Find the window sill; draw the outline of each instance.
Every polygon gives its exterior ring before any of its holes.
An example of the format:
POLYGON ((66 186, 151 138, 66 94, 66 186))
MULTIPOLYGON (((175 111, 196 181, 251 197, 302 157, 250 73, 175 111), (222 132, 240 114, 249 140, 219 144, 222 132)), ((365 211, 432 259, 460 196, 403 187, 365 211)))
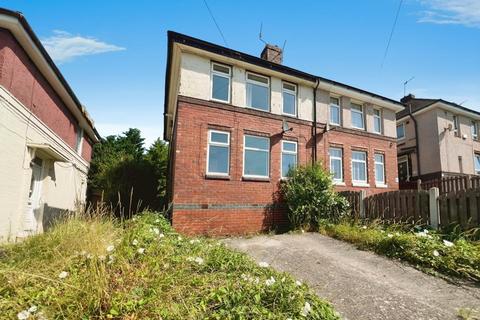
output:
POLYGON ((340 186, 346 186, 345 182, 339 181, 333 181, 333 185, 340 186))
POLYGON ((210 101, 215 102, 223 103, 225 104, 229 104, 231 103, 229 99, 228 101, 212 98, 210 98, 210 101))
POLYGON ((388 188, 388 185, 386 184, 376 184, 375 187, 378 188, 388 188))
POLYGON ((270 178, 268 177, 257 177, 247 176, 243 176, 242 179, 242 181, 247 181, 264 182, 270 182, 270 178))
POLYGON ((351 129, 363 131, 366 131, 366 129, 364 128, 351 126, 351 129))
POLYGON ((205 177, 205 179, 218 180, 231 180, 230 176, 229 175, 213 174, 206 174, 205 177))
POLYGON ((363 182, 352 182, 352 186, 357 187, 370 187, 370 184, 363 182))

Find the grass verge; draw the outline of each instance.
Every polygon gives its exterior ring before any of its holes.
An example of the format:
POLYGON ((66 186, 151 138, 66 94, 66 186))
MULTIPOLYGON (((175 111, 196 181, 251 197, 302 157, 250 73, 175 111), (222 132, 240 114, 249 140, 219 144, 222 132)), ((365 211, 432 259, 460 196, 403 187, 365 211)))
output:
POLYGON ((363 225, 347 220, 337 223, 321 222, 320 233, 355 244, 359 248, 373 251, 379 254, 409 262, 421 270, 429 272, 437 272, 448 275, 468 279, 480 283, 480 242, 468 240, 460 237, 449 242, 445 236, 430 230, 421 229, 417 227, 408 228, 404 225, 383 225, 375 223, 363 225))
POLYGON ((23 243, 0 247, 0 314, 9 319, 209 319, 339 319, 332 307, 286 273, 279 273, 268 267, 262 267, 243 254, 230 250, 216 240, 184 237, 173 231, 167 221, 158 214, 147 212, 121 225, 112 220, 101 218, 73 218, 56 226, 52 231, 30 238, 23 243))

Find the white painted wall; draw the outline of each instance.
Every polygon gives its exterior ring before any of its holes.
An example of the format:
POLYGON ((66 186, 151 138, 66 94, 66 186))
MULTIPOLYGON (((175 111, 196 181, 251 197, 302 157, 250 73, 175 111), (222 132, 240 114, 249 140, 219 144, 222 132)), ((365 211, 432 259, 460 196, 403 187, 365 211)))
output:
MULTIPOLYGON (((0 242, 14 241, 23 236, 23 215, 26 209, 30 184, 31 175, 30 162, 34 153, 33 149, 26 145, 30 143, 42 144, 47 143, 54 147, 68 162, 56 162, 46 159, 44 163, 41 197, 41 203, 45 206, 67 210, 74 210, 76 202, 84 202, 86 194, 86 180, 88 169, 88 163, 84 160, 70 147, 65 143, 51 130, 16 99, 4 88, 0 86, 0 149, 2 153, 0 160, 0 242)), ((43 231, 42 221, 52 218, 48 215, 57 210, 39 210, 36 218, 38 225, 37 233, 43 231)))

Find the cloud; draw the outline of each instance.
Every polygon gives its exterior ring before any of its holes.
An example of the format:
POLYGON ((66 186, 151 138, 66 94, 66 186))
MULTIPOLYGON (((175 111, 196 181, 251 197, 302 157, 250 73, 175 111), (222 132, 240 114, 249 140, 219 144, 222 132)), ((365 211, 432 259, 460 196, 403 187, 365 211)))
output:
POLYGON ((448 24, 454 24, 480 28, 480 0, 420 0, 421 4, 429 8, 421 12, 421 16, 418 20, 419 23, 448 24))
POLYGON ((77 35, 73 35, 67 32, 58 30, 54 30, 52 36, 43 39, 42 42, 45 48, 55 62, 60 63, 66 62, 80 56, 91 55, 109 52, 125 50, 125 48, 103 42, 91 37, 84 37, 77 35))

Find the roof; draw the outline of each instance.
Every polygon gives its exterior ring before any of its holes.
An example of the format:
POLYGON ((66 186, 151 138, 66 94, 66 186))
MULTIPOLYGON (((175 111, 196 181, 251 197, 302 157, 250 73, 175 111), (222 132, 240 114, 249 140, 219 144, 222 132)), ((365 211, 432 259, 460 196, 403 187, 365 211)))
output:
POLYGON ((406 116, 410 113, 409 106, 411 107, 411 112, 413 114, 428 107, 432 106, 437 103, 442 103, 447 105, 451 107, 459 109, 459 110, 475 114, 480 116, 480 112, 467 108, 458 104, 441 99, 419 98, 412 98, 404 103, 405 109, 397 113, 397 120, 402 118, 406 116))
MULTIPOLYGON (((363 94, 403 107, 403 104, 398 101, 361 89, 329 79, 308 73, 280 64, 274 63, 252 55, 238 51, 209 42, 173 31, 168 31, 168 43, 167 66, 165 82, 165 91, 164 116, 168 109, 169 93, 170 79, 169 75, 171 71, 171 57, 173 50, 173 44, 177 43, 186 45, 230 58, 249 63, 275 71, 313 82, 324 82, 363 94)), ((164 137, 166 137, 166 117, 164 117, 165 124, 164 127, 164 137)))
POLYGON ((46 50, 21 12, 14 11, 3 8, 0 8, 0 14, 6 15, 13 18, 17 19, 21 25, 33 42, 41 54, 55 74, 58 79, 67 92, 74 102, 76 106, 94 133, 95 137, 94 138, 98 141, 101 137, 100 135, 94 126, 92 119, 89 116, 85 108, 78 99, 66 80, 63 76, 46 50))

